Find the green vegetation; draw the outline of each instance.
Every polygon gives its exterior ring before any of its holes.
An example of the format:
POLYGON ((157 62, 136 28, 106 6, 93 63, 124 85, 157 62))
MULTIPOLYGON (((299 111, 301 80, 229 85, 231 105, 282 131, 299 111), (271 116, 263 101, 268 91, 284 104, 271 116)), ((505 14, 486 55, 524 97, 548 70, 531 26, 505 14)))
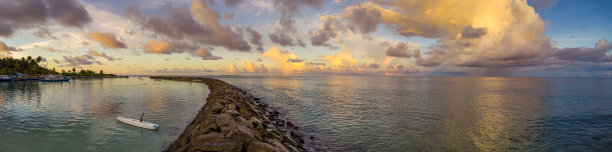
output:
POLYGON ((94 71, 88 70, 81 70, 77 73, 75 68, 73 68, 73 69, 67 72, 63 70, 62 69, 61 75, 66 76, 110 76, 114 77, 117 75, 113 74, 104 74, 104 73, 101 69, 99 73, 95 73, 94 71))
POLYGON ((35 59, 30 56, 26 58, 22 57, 21 59, 15 59, 11 57, 5 58, 0 58, 0 75, 15 75, 19 73, 28 74, 43 74, 41 75, 50 74, 59 74, 58 72, 50 70, 40 66, 38 63, 41 62, 42 58, 40 56, 36 58, 35 59))
POLYGON ((11 57, 5 58, 0 58, 0 75, 16 75, 20 73, 23 74, 28 74, 33 75, 38 74, 45 75, 52 74, 54 75, 73 76, 117 76, 113 74, 105 74, 101 69, 99 73, 89 70, 80 70, 77 74, 77 70, 73 67, 72 70, 66 71, 62 69, 61 73, 56 71, 55 67, 51 70, 43 67, 38 64, 42 61, 42 57, 32 58, 30 55, 26 58, 22 57, 21 59, 16 59, 11 57))

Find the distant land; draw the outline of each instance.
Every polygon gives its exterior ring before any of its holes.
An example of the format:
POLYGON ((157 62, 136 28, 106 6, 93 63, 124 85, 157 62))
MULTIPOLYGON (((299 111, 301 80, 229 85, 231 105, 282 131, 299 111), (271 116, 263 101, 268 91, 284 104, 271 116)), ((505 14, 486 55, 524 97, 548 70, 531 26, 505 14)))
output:
POLYGON ((10 57, 4 58, 0 58, 0 75, 60 75, 65 76, 88 77, 118 77, 114 74, 106 74, 102 69, 97 73, 93 71, 86 69, 82 69, 78 72, 74 67, 70 70, 66 70, 62 69, 59 73, 56 68, 48 69, 39 65, 39 64, 44 58, 40 56, 34 58, 30 56, 27 57, 23 57, 19 59, 14 58, 10 57))

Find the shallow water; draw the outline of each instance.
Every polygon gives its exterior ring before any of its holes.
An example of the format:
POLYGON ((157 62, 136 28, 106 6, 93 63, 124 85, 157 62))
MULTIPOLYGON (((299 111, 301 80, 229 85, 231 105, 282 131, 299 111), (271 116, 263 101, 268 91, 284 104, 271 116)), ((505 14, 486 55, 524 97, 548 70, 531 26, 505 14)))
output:
POLYGON ((160 151, 167 145, 174 141, 191 121, 204 104, 209 91, 206 85, 199 83, 194 83, 174 81, 156 81, 146 78, 142 80, 133 77, 128 79, 124 78, 108 79, 77 79, 70 82, 38 82, 34 81, 24 82, 0 83, 0 151, 12 152, 23 151, 135 151, 160 151), (145 115, 144 120, 160 125, 159 130, 151 130, 134 127, 117 121, 115 117, 120 116, 138 119, 144 111, 145 115))
POLYGON ((251 93, 281 112, 283 117, 297 124, 307 135, 314 135, 316 147, 306 147, 311 150, 348 151, 608 151, 612 149, 612 79, 517 78, 485 77, 430 77, 426 78, 402 77, 328 76, 294 77, 217 77, 251 93))

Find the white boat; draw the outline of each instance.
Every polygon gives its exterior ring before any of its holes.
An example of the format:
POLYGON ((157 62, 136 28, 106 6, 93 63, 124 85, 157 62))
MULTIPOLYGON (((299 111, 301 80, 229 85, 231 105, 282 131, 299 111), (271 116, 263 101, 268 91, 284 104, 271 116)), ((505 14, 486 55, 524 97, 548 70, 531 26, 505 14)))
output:
POLYGON ((143 128, 150 129, 158 129, 159 126, 156 124, 151 123, 134 119, 122 117, 117 117, 118 120, 127 124, 143 128))

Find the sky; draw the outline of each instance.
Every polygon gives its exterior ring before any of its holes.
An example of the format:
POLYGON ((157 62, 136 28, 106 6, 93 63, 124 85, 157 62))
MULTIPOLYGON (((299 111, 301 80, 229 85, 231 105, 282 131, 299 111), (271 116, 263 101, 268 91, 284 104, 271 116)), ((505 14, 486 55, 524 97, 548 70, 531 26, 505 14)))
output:
POLYGON ((8 57, 19 58, 29 56, 44 56, 43 66, 60 70, 83 69, 126 75, 369 75, 392 76, 533 76, 556 77, 612 77, 612 15, 612 0, 495 0, 430 0, 426 1, 406 0, 166 0, 0 0, 0 58, 8 57))

